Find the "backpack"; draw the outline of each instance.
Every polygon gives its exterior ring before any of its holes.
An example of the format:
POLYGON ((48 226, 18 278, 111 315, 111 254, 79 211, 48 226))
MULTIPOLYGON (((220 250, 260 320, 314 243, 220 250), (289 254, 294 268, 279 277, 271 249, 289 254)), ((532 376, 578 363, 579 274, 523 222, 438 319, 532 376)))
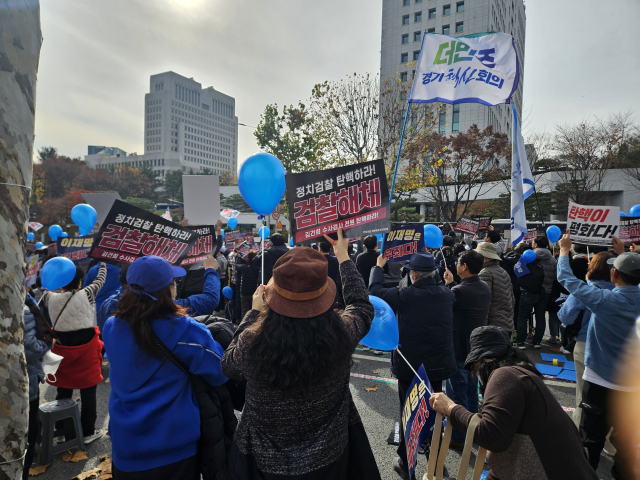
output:
POLYGON ((576 342, 576 338, 582 326, 582 321, 586 310, 582 310, 579 314, 574 323, 565 327, 564 332, 562 336, 562 347, 566 350, 572 353, 575 347, 576 342))
POLYGON ((539 260, 537 259, 526 265, 530 273, 518 278, 517 281, 519 287, 529 293, 541 293, 544 279, 544 269, 539 260))

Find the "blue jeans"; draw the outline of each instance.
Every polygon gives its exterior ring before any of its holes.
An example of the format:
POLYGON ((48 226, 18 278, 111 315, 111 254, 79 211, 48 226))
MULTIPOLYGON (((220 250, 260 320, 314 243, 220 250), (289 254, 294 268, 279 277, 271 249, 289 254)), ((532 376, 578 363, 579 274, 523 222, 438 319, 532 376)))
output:
POLYGON ((546 293, 532 293, 522 290, 521 294, 518 314, 517 331, 517 343, 524 343, 527 337, 528 320, 532 310, 535 312, 535 331, 532 343, 537 344, 541 343, 546 327, 546 319, 545 314, 550 294, 546 293))
MULTIPOLYGON (((462 406, 472 413, 478 413, 479 402, 478 398, 477 377, 464 368, 464 361, 457 360, 458 370, 455 374, 446 381, 446 395, 450 398, 457 404, 462 406)), ((453 428, 451 440, 458 443, 465 443, 466 432, 463 433, 453 428)))

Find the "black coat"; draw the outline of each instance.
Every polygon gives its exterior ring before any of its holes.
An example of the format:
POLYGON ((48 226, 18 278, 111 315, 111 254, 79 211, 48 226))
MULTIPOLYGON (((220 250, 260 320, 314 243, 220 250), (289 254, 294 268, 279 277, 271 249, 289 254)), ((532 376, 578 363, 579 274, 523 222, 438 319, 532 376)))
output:
MULTIPOLYGON (((371 269, 376 266, 378 255, 379 257, 380 253, 374 250, 366 250, 368 251, 359 254, 356 259, 356 266, 358 270, 362 276, 366 286, 369 286, 370 277, 371 273, 371 269)), ((384 270, 385 273, 388 273, 388 267, 389 266, 385 265, 384 270)))
POLYGON ((470 337, 471 333, 475 328, 487 325, 489 312, 491 301, 491 289, 488 284, 482 281, 477 275, 461 280, 460 284, 452 285, 452 291, 455 295, 456 300, 453 306, 453 327, 454 349, 456 360, 465 361, 470 349, 470 337))
POLYGON ((259 280, 258 279, 258 267, 248 264, 243 260, 239 264, 240 260, 239 257, 236 261, 237 281, 240 286, 240 295, 253 295, 256 291, 259 280))
MULTIPOLYGON (((433 278, 421 280, 399 291, 397 287, 385 289, 383 285, 384 277, 382 268, 376 267, 371 271, 369 293, 386 301, 396 313, 398 321, 400 350, 416 371, 422 363, 429 378, 432 383, 442 381, 452 376, 458 369, 454 354, 453 337, 453 305, 455 301, 454 293, 433 278)), ((392 355, 391 371, 398 378, 410 382, 415 374, 395 350, 392 355)))
MULTIPOLYGON (((284 245, 279 245, 277 246, 273 246, 264 251, 264 286, 268 283, 273 274, 273 269, 278 259, 290 250, 284 245)), ((258 268, 258 281, 262 283, 262 251, 251 261, 251 265, 258 268)))

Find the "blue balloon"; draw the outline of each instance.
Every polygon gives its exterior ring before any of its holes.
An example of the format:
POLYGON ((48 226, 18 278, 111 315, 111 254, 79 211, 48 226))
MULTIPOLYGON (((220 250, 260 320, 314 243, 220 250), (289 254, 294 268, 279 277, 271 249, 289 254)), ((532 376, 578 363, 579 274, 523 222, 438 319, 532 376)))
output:
POLYGON ((634 217, 640 217, 640 205, 635 205, 630 209, 629 214, 629 216, 634 217))
POLYGON ((289 243, 292 248, 294 246, 294 242, 293 237, 291 237, 289 243))
POLYGON ((383 300, 374 296, 369 296, 369 299, 374 308, 375 315, 368 333, 360 342, 361 344, 374 349, 388 351, 395 349, 398 345, 399 341, 399 333, 398 324, 394 313, 390 306, 383 300))
POLYGON ((532 262, 536 259, 536 255, 534 251, 532 250, 526 250, 522 255, 522 257, 525 263, 528 264, 532 262))
POLYGON ((281 162, 273 155, 266 153, 258 153, 251 156, 242 164, 238 176, 238 185, 241 195, 250 207, 257 213, 261 215, 268 215, 275 209, 282 199, 286 188, 285 179, 285 170, 281 162))
POLYGON ((221 229, 221 235, 224 240, 225 237, 225 230, 223 229, 221 229))
POLYGON ((53 241, 56 241, 59 236, 63 233, 62 229, 59 225, 55 224, 55 225, 50 226, 48 230, 48 233, 50 237, 53 241))
POLYGON ((440 248, 443 243, 443 234, 441 230, 436 226, 431 224, 424 225, 424 242, 426 247, 433 248, 440 248))
POLYGON ((270 231, 268 227, 264 226, 259 229, 259 237, 264 240, 270 236, 270 231))
POLYGON ((77 204, 71 211, 71 216, 72 220, 79 228, 81 237, 87 234, 95 227, 97 219, 97 212, 93 207, 87 204, 77 204))
POLYGON ((43 247, 43 243, 41 242, 37 242, 35 245, 36 249, 42 249, 43 247))
POLYGON ((561 237, 562 233, 559 227, 555 225, 551 225, 553 226, 548 227, 546 231, 546 234, 549 241, 553 243, 557 242, 561 237))
POLYGON ((222 293, 225 298, 230 299, 233 297, 233 291, 231 287, 227 286, 222 289, 222 293))
POLYGON ((61 232, 63 233, 59 235, 61 236, 59 237, 63 238, 67 238, 68 236, 69 235, 65 232, 61 232))
POLYGON ((55 257, 47 262, 42 268, 41 273, 41 282, 43 287, 48 290, 55 290, 63 287, 67 285, 72 281, 76 274, 76 266, 71 260, 65 257, 55 257))
POLYGON ((621 211, 620 213, 620 217, 626 217, 629 216, 625 213, 621 211))
POLYGON ((234 217, 233 217, 228 220, 228 224, 229 228, 234 229, 236 228, 237 224, 238 223, 236 218, 234 217))
POLYGON ((34 239, 35 238, 35 234, 33 232, 29 232, 27 236, 28 241, 30 241, 34 239))

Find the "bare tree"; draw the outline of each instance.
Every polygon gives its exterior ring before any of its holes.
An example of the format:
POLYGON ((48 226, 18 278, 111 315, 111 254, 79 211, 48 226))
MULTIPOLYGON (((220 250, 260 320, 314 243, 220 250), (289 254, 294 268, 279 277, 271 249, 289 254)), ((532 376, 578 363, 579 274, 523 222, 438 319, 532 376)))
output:
POLYGON ((0 7, 0 97, 2 104, 0 111, 0 199, 0 272, 2 288, 0 292, 0 426, 0 445, 0 477, 16 480, 22 478, 23 460, 25 452, 29 402, 27 373, 23 340, 24 323, 23 312, 25 290, 27 229, 31 181, 35 112, 35 90, 41 43, 40 12, 38 0, 3 1, 0 7))

